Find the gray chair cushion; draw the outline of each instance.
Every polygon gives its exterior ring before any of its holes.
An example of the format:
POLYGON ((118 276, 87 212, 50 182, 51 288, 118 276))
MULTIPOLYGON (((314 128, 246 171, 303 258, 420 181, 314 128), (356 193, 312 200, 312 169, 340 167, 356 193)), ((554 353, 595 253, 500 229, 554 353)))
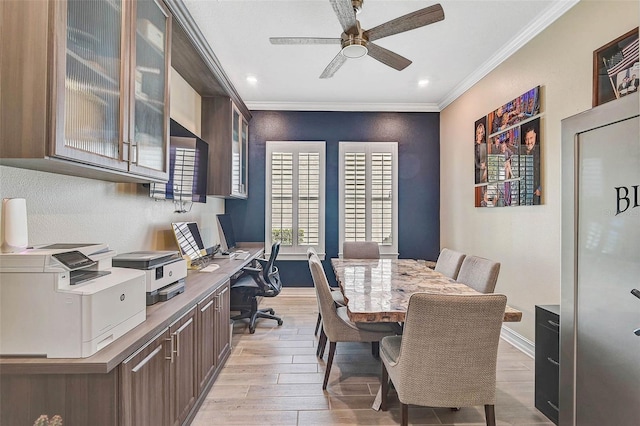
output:
POLYGON ((345 241, 343 244, 343 258, 348 259, 379 259, 380 255, 378 243, 370 241, 361 241, 349 242, 345 241))
POLYGON ((457 279, 458 274, 462 264, 465 257, 465 254, 452 250, 445 248, 443 248, 437 260, 434 270, 443 274, 448 277, 453 279, 457 279))
POLYGON ((494 292, 500 269, 500 263, 487 259, 475 256, 467 256, 462 263, 459 274, 456 280, 463 283, 481 293, 489 294, 494 292))

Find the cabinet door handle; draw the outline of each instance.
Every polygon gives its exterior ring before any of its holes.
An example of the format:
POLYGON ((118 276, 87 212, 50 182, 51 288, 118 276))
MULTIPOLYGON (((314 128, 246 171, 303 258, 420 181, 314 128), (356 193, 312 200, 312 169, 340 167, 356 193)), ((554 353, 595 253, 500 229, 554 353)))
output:
POLYGON ((201 312, 203 312, 207 310, 214 302, 214 300, 212 300, 208 302, 205 306, 201 308, 201 312))
POLYGON ((555 327, 559 327, 560 324, 556 322, 551 320, 547 320, 547 322, 551 325, 555 327))
POLYGON ((556 366, 559 366, 559 362, 555 360, 550 357, 547 357, 547 360, 551 363, 556 366))
POLYGON ((191 318, 177 330, 174 333, 174 334, 176 338, 175 353, 177 357, 180 357, 179 353, 180 345, 179 341, 180 335, 184 329, 193 323, 193 318, 191 318))
POLYGON ((634 289, 631 290, 631 294, 640 299, 640 290, 634 288, 634 289))
POLYGON ((170 342, 170 356, 168 357, 165 356, 165 359, 170 361, 172 364, 174 361, 174 341, 173 336, 172 334, 170 338, 167 338, 164 340, 170 342))
POLYGON ((559 412, 559 408, 554 404, 550 401, 546 400, 548 401, 546 401, 548 405, 549 405, 555 410, 559 412))

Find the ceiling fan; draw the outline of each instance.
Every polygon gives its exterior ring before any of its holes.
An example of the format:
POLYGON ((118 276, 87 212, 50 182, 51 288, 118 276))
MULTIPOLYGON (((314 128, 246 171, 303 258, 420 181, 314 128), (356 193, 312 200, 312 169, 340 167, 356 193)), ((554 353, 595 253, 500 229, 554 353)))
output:
POLYGON ((440 3, 430 6, 391 20, 368 30, 362 30, 359 22, 356 18, 356 13, 360 11, 364 0, 329 0, 342 26, 343 32, 339 38, 291 37, 272 37, 268 40, 273 44, 297 45, 302 44, 341 44, 341 50, 323 71, 319 78, 331 78, 348 58, 359 58, 367 55, 399 71, 404 69, 412 63, 409 59, 373 43, 373 41, 389 36, 422 27, 440 21, 444 19, 444 13, 440 3))

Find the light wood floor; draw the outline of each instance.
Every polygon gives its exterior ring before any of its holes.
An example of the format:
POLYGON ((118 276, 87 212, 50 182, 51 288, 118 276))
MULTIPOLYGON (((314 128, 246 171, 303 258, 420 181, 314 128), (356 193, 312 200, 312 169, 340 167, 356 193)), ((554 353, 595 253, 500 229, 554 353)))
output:
MULTIPOLYGON (((249 334, 245 321, 235 321, 232 353, 191 425, 197 426, 224 425, 302 425, 399 425, 400 415, 395 394, 391 393, 391 408, 388 412, 374 411, 371 406, 379 386, 380 362, 372 357, 370 344, 338 343, 327 391, 323 392, 322 385, 327 354, 322 361, 315 356, 317 341, 314 332, 317 315, 317 304, 313 289, 285 289, 278 297, 263 299, 261 307, 273 307, 285 323, 279 328, 273 320, 260 319, 255 334, 249 334)), ((534 361, 526 355, 502 340, 498 354, 496 418, 498 425, 553 425, 549 420, 534 407, 534 361)), ((464 407, 456 413, 447 408, 409 407, 410 425, 484 425, 484 407, 464 407)))

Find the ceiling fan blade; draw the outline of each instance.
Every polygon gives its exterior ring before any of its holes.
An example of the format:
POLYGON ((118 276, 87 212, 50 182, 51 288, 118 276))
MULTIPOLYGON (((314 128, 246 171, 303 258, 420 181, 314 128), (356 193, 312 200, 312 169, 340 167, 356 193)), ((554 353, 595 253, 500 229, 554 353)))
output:
POLYGON ((373 41, 385 37, 414 29, 440 21, 444 19, 444 12, 440 4, 437 4, 405 15, 387 22, 365 31, 364 35, 369 41, 373 41))
POLYGON ((347 58, 346 58, 340 51, 328 65, 325 69, 320 76, 321 79, 331 78, 339 68, 343 65, 347 58))
POLYGON ((368 55, 377 60, 399 71, 404 69, 413 62, 404 57, 389 50, 379 46, 373 43, 367 43, 368 55))
POLYGON ((345 33, 348 34, 353 33, 355 27, 357 32, 356 15, 351 0, 330 0, 332 6, 345 33))
POLYGON ((341 44, 341 38, 327 38, 305 37, 270 37, 269 40, 271 44, 280 45, 287 45, 310 44, 341 44))

